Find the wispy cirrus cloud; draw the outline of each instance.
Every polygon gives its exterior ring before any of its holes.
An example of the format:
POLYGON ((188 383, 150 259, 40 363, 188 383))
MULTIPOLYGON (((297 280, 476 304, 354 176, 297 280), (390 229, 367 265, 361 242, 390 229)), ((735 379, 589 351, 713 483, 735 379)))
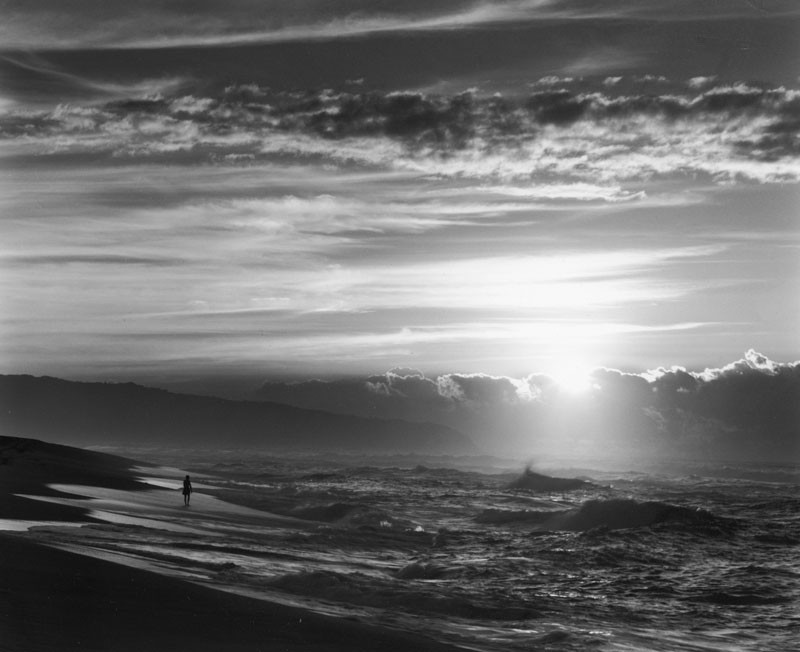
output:
POLYGON ((8 47, 35 48, 103 47, 108 48, 152 48, 227 45, 352 37, 384 32, 449 29, 529 17, 553 4, 553 0, 515 0, 492 3, 467 0, 446 0, 435 5, 417 2, 404 3, 402 7, 359 0, 335 3, 317 2, 268 4, 249 0, 205 3, 187 10, 158 0, 141 3, 135 8, 125 3, 84 0, 73 5, 69 14, 65 15, 61 4, 45 2, 33 7, 26 3, 9 2, 3 37, 8 47), (155 21, 161 26, 155 37, 151 27, 155 21))
POLYGON ((394 172, 263 165, 246 167, 112 167, 57 173, 53 182, 21 174, 4 201, 5 260, 2 292, 9 315, 26 315, 26 329, 6 323, 4 342, 15 358, 26 350, 23 340, 37 335, 52 342, 89 332, 87 345, 113 335, 122 350, 109 343, 101 358, 133 361, 168 348, 170 357, 188 360, 201 354, 246 364, 249 350, 260 357, 267 341, 271 355, 310 362, 325 357, 371 360, 412 355, 413 349, 467 341, 503 350, 516 340, 537 343, 673 331, 672 326, 621 321, 608 310, 681 299, 700 291, 703 285, 673 274, 684 262, 716 260, 728 251, 719 245, 599 248, 536 229, 545 218, 620 205, 627 191, 583 184, 530 188, 433 180, 421 188, 418 175, 394 172), (579 319, 589 309, 594 319, 568 326, 565 319, 579 319), (197 335, 197 320, 203 318, 208 337, 197 335), (492 254, 487 256, 486 237, 492 238, 492 254))
POLYGON ((484 25, 513 22, 586 20, 609 19, 679 21, 798 15, 795 3, 774 1, 759 7, 753 3, 729 2, 722 6, 710 6, 678 0, 654 4, 622 0, 601 4, 584 0, 501 0, 493 2, 470 0, 445 0, 435 3, 410 2, 392 3, 351 0, 343 2, 264 3, 253 0, 195 3, 189 10, 180 4, 149 0, 132 5, 116 1, 82 0, 71 4, 67 14, 59 2, 5 2, 3 29, 0 34, 6 47, 55 49, 96 47, 111 48, 151 48, 229 45, 321 39, 337 39, 383 33, 466 29, 484 25), (158 34, 153 34, 152 24, 159 25, 158 34))
POLYGON ((55 254, 51 255, 22 255, 0 256, 0 264, 16 266, 27 266, 36 265, 59 266, 74 264, 95 265, 114 265, 155 266, 155 267, 179 265, 182 261, 172 258, 145 257, 128 256, 113 254, 89 254, 85 255, 73 254, 55 254))
MULTIPOLYGON (((57 95, 63 101, 86 101, 87 98, 96 101, 109 101, 141 96, 155 96, 163 94, 173 94, 186 84, 186 79, 175 76, 170 76, 135 80, 125 83, 90 78, 66 71, 32 52, 20 52, 7 55, 0 55, 0 61, 10 69, 22 72, 33 78, 36 82, 28 84, 32 87, 42 86, 48 89, 50 94, 57 95)), ((16 107, 12 103, 6 110, 16 107)))

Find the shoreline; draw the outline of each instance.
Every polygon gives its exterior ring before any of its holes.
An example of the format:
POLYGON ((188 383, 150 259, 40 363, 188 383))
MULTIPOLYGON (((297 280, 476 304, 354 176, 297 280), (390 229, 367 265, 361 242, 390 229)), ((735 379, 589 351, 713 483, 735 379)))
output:
MULTIPOLYGON (((406 631, 369 624, 353 618, 339 618, 203 585, 148 569, 116 562, 93 555, 91 548, 68 550, 39 541, 33 532, 0 530, 0 650, 9 652, 78 651, 156 652, 177 650, 241 652, 262 651, 401 652, 413 650, 452 652, 461 649, 406 631)), ((92 518, 92 512, 103 504, 96 497, 67 493, 71 489, 92 488, 115 499, 136 497, 133 505, 166 519, 174 508, 161 502, 170 495, 143 482, 132 469, 133 460, 27 439, 0 437, 0 518, 43 526, 47 520, 78 527, 88 524, 108 524, 108 520, 92 518)), ((266 522, 288 520, 200 495, 211 510, 202 515, 223 520, 228 512, 266 522)))

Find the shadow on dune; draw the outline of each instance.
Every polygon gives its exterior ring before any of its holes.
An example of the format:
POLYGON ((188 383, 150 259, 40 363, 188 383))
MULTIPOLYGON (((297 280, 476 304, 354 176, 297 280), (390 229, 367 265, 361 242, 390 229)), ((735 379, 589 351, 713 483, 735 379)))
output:
POLYGON ((95 486, 123 490, 142 490, 151 488, 138 480, 132 471, 133 467, 146 465, 122 457, 29 439, 0 436, 0 518, 60 521, 94 521, 86 515, 89 511, 74 507, 32 500, 14 494, 26 494, 44 496, 63 496, 66 495, 47 486, 51 484, 69 484, 95 486))

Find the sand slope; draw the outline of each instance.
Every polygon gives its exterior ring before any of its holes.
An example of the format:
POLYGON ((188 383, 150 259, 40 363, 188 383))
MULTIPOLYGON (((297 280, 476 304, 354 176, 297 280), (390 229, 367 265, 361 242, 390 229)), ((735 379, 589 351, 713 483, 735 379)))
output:
POLYGON ((86 511, 77 507, 20 498, 18 494, 30 494, 44 496, 54 496, 63 495, 46 486, 51 483, 76 484, 127 490, 139 490, 147 488, 131 471, 136 462, 121 457, 23 438, 0 436, 0 518, 63 521, 86 520, 86 511))

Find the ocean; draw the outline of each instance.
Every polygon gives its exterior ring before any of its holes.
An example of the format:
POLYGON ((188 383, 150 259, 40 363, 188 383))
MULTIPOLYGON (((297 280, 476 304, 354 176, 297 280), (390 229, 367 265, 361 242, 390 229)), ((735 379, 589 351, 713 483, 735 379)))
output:
POLYGON ((536 468, 546 474, 584 480, 577 488, 532 489, 521 469, 483 459, 357 459, 344 456, 275 458, 228 452, 180 460, 161 453, 159 459, 191 471, 195 490, 190 506, 183 507, 179 487, 183 471, 144 469, 154 488, 132 502, 121 492, 87 488, 94 516, 104 521, 79 528, 35 527, 31 535, 75 549, 227 590, 391 628, 412 631, 474 650, 771 650, 781 652, 800 648, 800 467, 744 464, 645 467, 632 465, 536 468), (267 520, 254 509, 272 513, 267 520))

